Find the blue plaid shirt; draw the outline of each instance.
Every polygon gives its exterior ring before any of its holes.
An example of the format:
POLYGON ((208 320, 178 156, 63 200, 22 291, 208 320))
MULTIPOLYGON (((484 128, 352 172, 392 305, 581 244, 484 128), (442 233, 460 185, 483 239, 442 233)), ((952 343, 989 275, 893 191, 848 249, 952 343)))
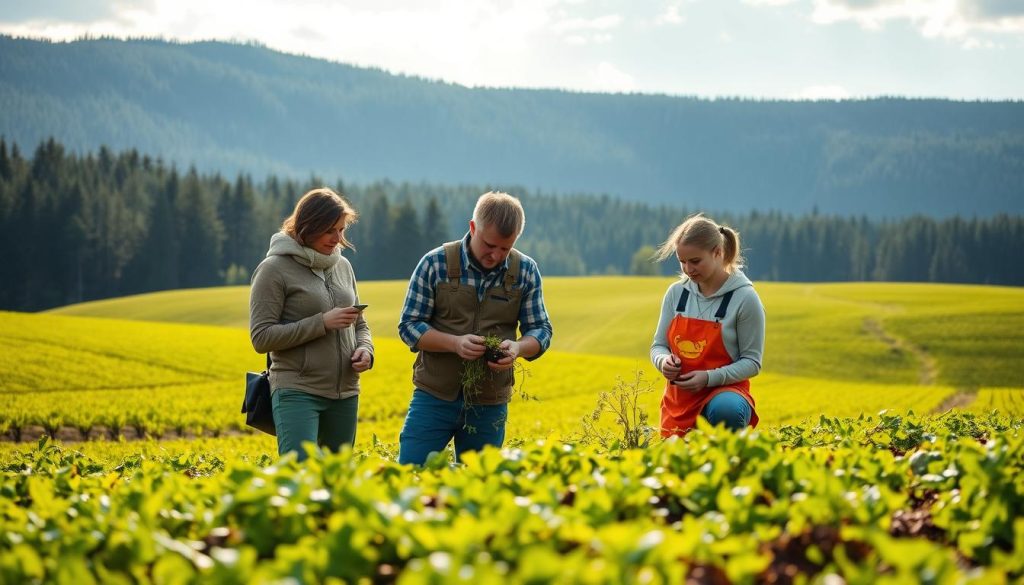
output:
MULTIPOLYGON (((444 248, 441 246, 430 251, 422 258, 412 274, 398 329, 400 337, 414 352, 418 351, 417 344, 421 336, 432 327, 429 323, 434 311, 434 296, 437 283, 448 281, 447 264, 444 248)), ((523 290, 522 299, 519 315, 519 328, 522 336, 531 336, 539 340, 541 351, 533 359, 540 356, 550 345, 552 328, 543 300, 541 276, 536 263, 532 258, 521 254, 520 273, 514 286, 523 290)), ((483 299, 486 290, 503 284, 504 276, 508 268, 508 259, 491 271, 485 271, 469 258, 469 233, 464 236, 461 248, 463 270, 460 279, 460 284, 476 286, 479 301, 483 299)))

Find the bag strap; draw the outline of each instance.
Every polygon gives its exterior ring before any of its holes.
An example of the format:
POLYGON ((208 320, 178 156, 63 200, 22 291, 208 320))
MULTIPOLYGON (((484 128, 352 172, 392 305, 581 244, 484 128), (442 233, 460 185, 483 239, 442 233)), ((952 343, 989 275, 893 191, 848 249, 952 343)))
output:
POLYGON ((686 306, 688 300, 689 294, 689 290, 684 288, 681 295, 676 308, 676 312, 681 313, 685 312, 686 306))
POLYGON ((719 321, 725 317, 727 309, 733 296, 734 291, 730 291, 723 296, 720 306, 715 314, 715 318, 719 321))

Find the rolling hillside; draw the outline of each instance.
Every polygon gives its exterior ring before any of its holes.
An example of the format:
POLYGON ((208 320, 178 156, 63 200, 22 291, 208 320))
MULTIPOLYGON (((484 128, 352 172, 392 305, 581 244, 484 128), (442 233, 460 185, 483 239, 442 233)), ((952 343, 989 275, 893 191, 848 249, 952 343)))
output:
MULTIPOLYGON (((892 408, 927 413, 953 404, 983 410, 995 407, 1016 413, 1024 403, 1024 381, 1018 366, 1024 360, 1022 290, 1011 288, 926 285, 765 283, 758 286, 769 317, 764 371, 752 382, 762 421, 769 426, 822 416, 854 416, 892 408), (969 296, 974 301, 967 306, 958 300, 969 296)), ((73 436, 125 427, 152 437, 233 432, 243 427, 237 410, 242 372, 263 367, 248 341, 246 286, 159 293, 72 306, 42 314, 0 313, 0 348, 11 361, 0 391, 0 427, 11 437, 19 437, 25 428, 65 430, 73 436)), ((525 364, 509 435, 522 439, 550 436, 568 437, 579 431, 580 420, 594 409, 598 393, 643 376, 645 410, 652 416, 657 412, 661 383, 646 357, 654 320, 667 279, 658 278, 548 278, 545 298, 556 330, 552 350, 541 360, 525 364)), ((366 283, 360 289, 377 347, 376 368, 363 378, 360 442, 396 439, 408 401, 413 354, 396 336, 396 323, 406 284, 394 281, 366 283)))
MULTIPOLYGON (((1024 288, 953 285, 867 283, 807 284, 766 282, 756 284, 768 315, 765 372, 822 379, 916 384, 925 381, 967 388, 985 386, 1024 387, 1024 374, 1011 364, 1024 362, 1024 288)), ((545 278, 545 299, 554 327, 553 349, 573 353, 611 355, 645 361, 663 293, 672 279, 635 277, 553 278, 545 278)), ((171 291, 71 305, 49 312, 55 314, 248 327, 248 287, 226 287, 195 290, 171 291)), ((397 323, 407 283, 403 281, 360 282, 360 297, 371 305, 366 314, 376 338, 397 337, 397 323)))
POLYGON ((553 192, 609 193, 629 199, 747 213, 750 209, 891 216, 1016 213, 1024 211, 1020 192, 1024 137, 1024 104, 1017 102, 965 102, 893 98, 840 102, 791 102, 639 95, 588 94, 545 90, 475 89, 276 52, 262 47, 211 42, 183 44, 160 41, 101 39, 54 43, 0 36, 0 134, 19 144, 34 145, 51 136, 78 152, 135 148, 181 166, 197 165, 201 170, 308 177, 311 173, 347 181, 395 180, 516 185, 553 192))

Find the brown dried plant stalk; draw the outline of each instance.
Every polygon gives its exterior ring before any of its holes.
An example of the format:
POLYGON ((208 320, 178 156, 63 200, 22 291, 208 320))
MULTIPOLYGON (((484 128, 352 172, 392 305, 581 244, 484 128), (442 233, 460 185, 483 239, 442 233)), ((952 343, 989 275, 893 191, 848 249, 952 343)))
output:
POLYGON ((596 443, 604 449, 626 448, 624 449, 645 448, 655 436, 657 429, 649 424, 649 417, 641 402, 641 397, 654 391, 653 387, 644 377, 642 372, 636 371, 634 381, 628 382, 618 377, 615 386, 611 391, 603 391, 599 393, 597 403, 592 413, 583 417, 578 438, 582 443, 596 443), (610 412, 613 420, 620 429, 621 434, 614 433, 601 424, 602 416, 610 412))

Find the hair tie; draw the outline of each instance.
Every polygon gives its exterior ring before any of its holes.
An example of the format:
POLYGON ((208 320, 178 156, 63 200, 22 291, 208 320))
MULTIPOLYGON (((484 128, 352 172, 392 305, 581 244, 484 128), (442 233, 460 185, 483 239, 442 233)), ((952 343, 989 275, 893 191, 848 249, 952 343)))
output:
POLYGON ((718 230, 721 234, 725 235, 725 228, 721 226, 719 226, 718 230))

